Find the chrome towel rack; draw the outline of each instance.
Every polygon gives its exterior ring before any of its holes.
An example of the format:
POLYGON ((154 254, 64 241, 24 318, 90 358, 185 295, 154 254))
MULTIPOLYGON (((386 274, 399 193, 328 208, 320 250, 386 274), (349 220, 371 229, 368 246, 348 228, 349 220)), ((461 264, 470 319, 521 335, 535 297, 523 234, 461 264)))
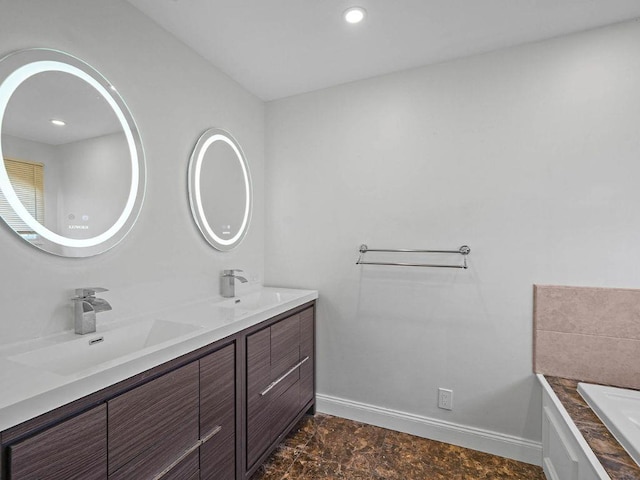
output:
POLYGON ((468 269, 467 260, 467 255, 471 252, 470 247, 463 245, 457 250, 424 250, 402 249, 370 249, 367 245, 362 244, 359 249, 360 254, 356 264, 365 265, 401 266, 418 267, 449 268, 464 269, 468 269), (412 253, 459 254, 463 256, 463 265, 458 265, 435 264, 415 263, 383 262, 376 262, 364 261, 364 255, 369 252, 407 253, 412 253))

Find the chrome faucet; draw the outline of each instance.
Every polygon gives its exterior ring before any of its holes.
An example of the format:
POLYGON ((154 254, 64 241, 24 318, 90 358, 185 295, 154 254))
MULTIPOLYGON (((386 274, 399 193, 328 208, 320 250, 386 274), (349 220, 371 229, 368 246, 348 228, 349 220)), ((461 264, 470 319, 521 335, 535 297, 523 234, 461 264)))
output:
POLYGON ((75 333, 81 335, 96 332, 96 313, 112 310, 111 305, 104 299, 95 297, 96 293, 109 291, 107 289, 99 287, 87 288, 76 289, 76 297, 71 298, 74 302, 74 323, 75 333))
POLYGON ((236 269, 232 269, 230 270, 223 270, 223 273, 221 277, 221 296, 227 298, 231 298, 235 296, 235 281, 236 279, 245 284, 248 280, 244 277, 235 274, 234 272, 242 272, 242 270, 236 269))

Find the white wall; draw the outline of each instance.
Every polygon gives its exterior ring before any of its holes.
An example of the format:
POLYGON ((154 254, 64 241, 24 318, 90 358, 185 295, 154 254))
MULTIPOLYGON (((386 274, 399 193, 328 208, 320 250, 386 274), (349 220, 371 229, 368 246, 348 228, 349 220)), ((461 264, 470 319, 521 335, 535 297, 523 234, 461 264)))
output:
MULTIPOLYGON (((402 418, 406 428, 481 448, 493 451, 535 462, 535 447, 541 436, 540 393, 532 373, 532 283, 640 287, 639 262, 640 130, 640 23, 632 22, 590 32, 344 85, 267 104, 266 284, 319 288, 318 333, 318 389, 323 407, 386 424, 402 418), (471 247, 468 271, 355 266, 360 243, 376 248, 456 248, 465 243, 471 247), (454 389, 454 410, 449 412, 436 407, 437 387, 454 389)), ((459 259, 430 257, 433 262, 459 259)))
POLYGON ((61 258, 39 251, 20 239, 3 224, 0 228, 0 306, 0 344, 72 328, 71 297, 76 287, 101 286, 111 289, 104 296, 113 305, 113 311, 100 314, 98 321, 106 321, 203 296, 218 295, 219 289, 218 276, 223 268, 243 268, 251 278, 259 279, 263 276, 264 228, 263 188, 264 180, 264 104, 127 3, 121 0, 7 0, 0 2, 0 43, 3 54, 28 47, 46 47, 66 51, 88 62, 117 86, 137 122, 146 154, 148 175, 145 201, 137 223, 125 240, 108 252, 92 258, 78 259, 61 258), (251 229, 241 246, 231 253, 216 252, 204 241, 191 217, 187 195, 187 164, 193 147, 203 130, 213 126, 227 129, 239 140, 249 161, 255 188, 255 208, 251 229))

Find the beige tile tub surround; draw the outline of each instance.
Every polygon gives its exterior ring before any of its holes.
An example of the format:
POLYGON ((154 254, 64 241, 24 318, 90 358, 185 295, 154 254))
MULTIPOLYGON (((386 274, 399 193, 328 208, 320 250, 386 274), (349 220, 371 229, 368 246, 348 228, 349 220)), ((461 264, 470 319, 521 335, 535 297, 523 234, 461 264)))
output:
POLYGON ((548 375, 640 389, 640 289, 627 289, 534 285, 534 372, 548 375))

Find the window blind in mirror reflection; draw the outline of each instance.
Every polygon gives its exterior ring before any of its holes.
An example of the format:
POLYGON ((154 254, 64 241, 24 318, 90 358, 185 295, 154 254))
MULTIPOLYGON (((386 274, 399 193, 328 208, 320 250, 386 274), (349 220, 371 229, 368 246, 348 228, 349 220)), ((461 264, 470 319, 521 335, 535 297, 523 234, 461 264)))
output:
MULTIPOLYGON (((4 161, 6 170, 14 190, 18 198, 32 217, 44 225, 44 164, 5 158, 4 161)), ((0 200, 0 214, 15 231, 22 235, 29 235, 34 233, 31 229, 13 210, 7 201, 3 197, 0 200)))

